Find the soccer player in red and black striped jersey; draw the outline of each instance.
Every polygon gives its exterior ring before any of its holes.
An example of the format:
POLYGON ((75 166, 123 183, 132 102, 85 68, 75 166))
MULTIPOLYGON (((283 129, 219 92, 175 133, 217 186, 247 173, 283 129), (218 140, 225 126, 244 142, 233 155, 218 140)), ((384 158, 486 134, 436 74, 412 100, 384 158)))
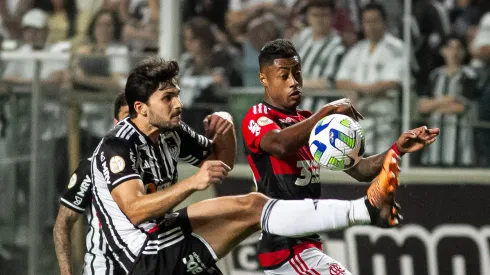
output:
MULTIPOLYGON (((313 159, 307 144, 309 135, 314 125, 325 116, 336 113, 346 114, 357 120, 363 118, 346 98, 326 105, 316 113, 296 109, 301 101, 302 76, 300 58, 293 45, 287 40, 279 39, 268 43, 261 49, 259 56, 260 69, 259 78, 265 90, 264 101, 250 108, 242 121, 242 129, 249 165, 251 166, 258 191, 272 198, 290 200, 313 199, 314 204, 321 194, 319 175, 319 166, 313 159)), ((296 238, 286 238, 263 231, 259 245, 259 261, 266 274, 333 274, 328 270, 336 270, 337 274, 351 274, 333 259, 322 253, 320 240, 318 235, 296 238)), ((421 127, 402 134, 391 148, 400 156, 404 153, 417 151, 434 141, 440 130, 421 127)), ((347 174, 360 181, 372 181, 379 173, 387 152, 363 159, 355 166, 345 171, 347 174)), ((343 212, 340 208, 332 206, 330 211, 334 214, 343 212)))

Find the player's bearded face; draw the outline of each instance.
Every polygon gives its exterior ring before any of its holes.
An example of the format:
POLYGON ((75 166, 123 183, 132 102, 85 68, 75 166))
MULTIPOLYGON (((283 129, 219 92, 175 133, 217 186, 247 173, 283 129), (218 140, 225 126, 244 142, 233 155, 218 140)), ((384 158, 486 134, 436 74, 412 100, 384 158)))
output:
POLYGON ((275 59, 273 65, 269 66, 266 73, 267 75, 267 92, 276 105, 283 109, 295 109, 301 103, 302 95, 301 89, 302 83, 301 65, 298 57, 284 58, 275 59))
POLYGON ((180 88, 175 84, 170 87, 162 90, 158 90, 154 93, 152 95, 148 101, 148 120, 149 124, 162 130, 167 129, 172 129, 180 125, 180 118, 182 111, 182 104, 179 97, 180 92, 180 88))

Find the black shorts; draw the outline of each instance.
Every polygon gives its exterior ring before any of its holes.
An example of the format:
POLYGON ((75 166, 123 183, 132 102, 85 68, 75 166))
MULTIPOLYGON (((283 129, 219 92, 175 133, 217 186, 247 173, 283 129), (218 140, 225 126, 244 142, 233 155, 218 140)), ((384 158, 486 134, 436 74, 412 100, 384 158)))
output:
POLYGON ((201 274, 206 275, 208 274, 219 275, 223 274, 216 266, 217 257, 208 243, 199 236, 193 233, 187 213, 187 207, 171 214, 167 214, 156 229, 151 231, 148 239, 143 247, 141 252, 130 273, 137 275, 192 275, 201 274))

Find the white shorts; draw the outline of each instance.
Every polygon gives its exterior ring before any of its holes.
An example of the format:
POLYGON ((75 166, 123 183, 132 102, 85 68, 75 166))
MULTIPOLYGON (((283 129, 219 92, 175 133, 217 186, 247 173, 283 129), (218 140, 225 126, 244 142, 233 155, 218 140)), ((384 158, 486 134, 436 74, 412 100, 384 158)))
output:
POLYGON ((303 275, 353 275, 338 262, 325 254, 317 248, 310 248, 296 255, 290 260, 277 269, 263 271, 268 275, 292 275, 296 274, 303 275))

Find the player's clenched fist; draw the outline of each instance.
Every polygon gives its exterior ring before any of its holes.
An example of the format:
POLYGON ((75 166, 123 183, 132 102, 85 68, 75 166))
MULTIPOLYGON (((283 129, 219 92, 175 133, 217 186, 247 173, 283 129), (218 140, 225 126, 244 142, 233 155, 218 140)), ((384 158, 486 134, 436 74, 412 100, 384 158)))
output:
POLYGON ((234 127, 233 120, 232 116, 226 112, 216 112, 208 116, 207 115, 203 121, 204 131, 205 129, 205 135, 213 140, 219 136, 227 134, 229 131, 233 131, 234 127))
POLYGON ((209 185, 213 184, 217 184, 221 183, 228 174, 231 168, 223 162, 218 160, 214 160, 210 161, 205 161, 202 165, 198 172, 194 175, 195 189, 202 190, 206 189, 209 185))
POLYGON ((346 98, 343 98, 329 103, 324 106, 323 108, 329 108, 330 110, 329 114, 343 114, 348 116, 351 117, 357 121, 358 121, 364 118, 363 117, 352 104, 350 99, 346 98))

